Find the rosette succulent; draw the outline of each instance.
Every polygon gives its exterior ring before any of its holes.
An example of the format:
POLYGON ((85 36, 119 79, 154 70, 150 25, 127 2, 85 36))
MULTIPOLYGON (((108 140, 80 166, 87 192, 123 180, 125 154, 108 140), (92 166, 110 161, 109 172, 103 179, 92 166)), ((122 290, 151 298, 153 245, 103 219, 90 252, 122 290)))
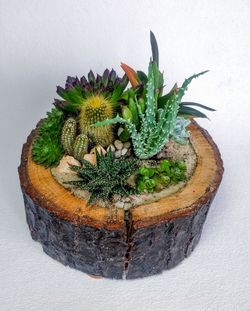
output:
POLYGON ((57 108, 53 108, 52 111, 47 113, 47 117, 41 124, 38 130, 38 133, 32 145, 32 156, 33 160, 37 163, 46 166, 44 167, 49 167, 57 165, 63 155, 63 147, 60 140, 62 128, 65 120, 65 116, 64 112, 57 108))
POLYGON ((128 83, 128 79, 126 75, 123 76, 123 78, 118 77, 116 73, 113 69, 110 71, 106 68, 102 76, 98 74, 95 76, 91 69, 87 77, 83 76, 81 78, 68 76, 66 83, 64 88, 60 86, 57 87, 57 94, 64 99, 63 100, 55 99, 54 105, 60 108, 69 112, 75 112, 81 108, 87 98, 94 96, 102 95, 103 97, 111 103, 116 103, 121 97, 128 83))

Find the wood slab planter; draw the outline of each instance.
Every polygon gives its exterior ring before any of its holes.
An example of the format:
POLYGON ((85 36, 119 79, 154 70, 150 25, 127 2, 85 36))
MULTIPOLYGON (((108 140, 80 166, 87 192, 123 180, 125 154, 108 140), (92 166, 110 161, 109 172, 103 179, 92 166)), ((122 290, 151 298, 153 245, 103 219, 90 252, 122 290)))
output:
POLYGON ((104 208, 97 206, 88 206, 84 200, 76 197, 58 183, 52 176, 50 170, 35 164, 31 158, 31 145, 37 130, 32 131, 23 147, 19 176, 24 199, 27 221, 33 239, 41 243, 45 253, 64 264, 92 275, 119 279, 123 278, 132 279, 156 274, 175 266, 190 254, 199 241, 203 225, 210 205, 220 184, 223 172, 223 166, 219 151, 209 134, 193 121, 189 128, 192 134, 191 141, 197 155, 197 165, 194 174, 185 187, 176 193, 153 203, 136 207, 127 212, 122 209, 104 208))

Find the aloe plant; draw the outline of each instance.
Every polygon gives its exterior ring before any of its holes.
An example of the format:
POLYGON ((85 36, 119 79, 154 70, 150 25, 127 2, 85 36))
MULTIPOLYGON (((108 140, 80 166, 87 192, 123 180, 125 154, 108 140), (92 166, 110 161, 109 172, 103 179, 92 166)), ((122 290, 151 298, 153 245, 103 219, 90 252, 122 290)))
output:
POLYGON ((145 111, 143 112, 135 96, 136 108, 137 106, 140 122, 139 128, 131 119, 126 119, 118 115, 115 118, 106 120, 101 122, 97 122, 94 126, 102 126, 110 124, 120 123, 126 125, 131 137, 135 154, 138 158, 143 159, 151 158, 159 152, 166 144, 174 127, 176 120, 181 100, 188 86, 193 79, 205 73, 206 71, 194 75, 185 80, 181 87, 173 89, 164 103, 163 108, 158 108, 158 93, 157 91, 159 75, 157 63, 151 60, 149 64, 148 73, 148 80, 146 86, 146 92, 144 100, 145 107, 145 111))
MULTIPOLYGON (((145 95, 145 87, 148 81, 147 75, 142 71, 136 71, 128 65, 122 63, 121 67, 126 74, 132 86, 132 89, 129 89, 123 93, 122 98, 128 101, 131 93, 139 97, 145 95)), ((207 118, 207 115, 193 107, 198 107, 210 111, 215 111, 215 109, 206 106, 198 103, 190 102, 181 102, 179 105, 178 115, 187 118, 194 118, 198 117, 201 118, 207 118)), ((176 83, 169 93, 162 96, 164 85, 163 73, 158 70, 158 76, 155 85, 157 89, 158 97, 158 108, 164 108, 167 99, 170 97, 173 90, 178 88, 176 83)), ((159 51, 157 41, 153 32, 150 30, 150 39, 152 55, 152 59, 155 64, 159 67, 159 51)))

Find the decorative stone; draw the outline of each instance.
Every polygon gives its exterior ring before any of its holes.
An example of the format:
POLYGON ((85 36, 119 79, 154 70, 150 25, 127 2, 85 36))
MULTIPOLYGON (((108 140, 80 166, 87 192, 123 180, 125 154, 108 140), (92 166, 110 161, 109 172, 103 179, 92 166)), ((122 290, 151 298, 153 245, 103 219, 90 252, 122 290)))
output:
POLYGON ((133 187, 137 186, 136 185, 136 176, 134 175, 132 175, 128 177, 127 182, 127 183, 133 187))
POLYGON ((132 148, 128 149, 126 156, 128 157, 131 156, 132 152, 131 149, 132 148))
POLYGON ((121 127, 120 126, 117 132, 118 136, 120 136, 120 134, 125 130, 121 127))
POLYGON ((122 154, 122 151, 121 150, 117 150, 116 152, 115 150, 115 158, 120 158, 122 154))
POLYGON ((123 143, 119 140, 115 140, 114 144, 116 148, 116 149, 121 150, 123 147, 123 143))
POLYGON ((129 149, 131 146, 131 142, 127 141, 128 142, 123 143, 123 147, 129 149))
POLYGON ((96 154, 96 150, 99 154, 101 154, 105 155, 106 154, 106 150, 100 145, 97 145, 91 149, 90 154, 96 154))
POLYGON ((125 202, 123 206, 124 210, 129 210, 131 208, 132 204, 128 202, 125 202))
POLYGON ((123 156, 127 154, 126 153, 128 152, 128 149, 127 148, 123 148, 121 151, 121 155, 123 156))
POLYGON ((55 173, 61 174, 63 173, 68 174, 72 174, 72 170, 70 169, 70 165, 81 166, 80 162, 73 157, 68 155, 61 158, 59 165, 55 168, 54 169, 55 173))
POLYGON ((86 154, 84 155, 84 159, 88 161, 94 165, 96 164, 96 154, 94 153, 90 154, 86 154))
POLYGON ((112 144, 108 146, 107 149, 107 153, 110 149, 112 151, 110 152, 115 152, 116 148, 115 150, 114 144, 113 146, 112 144))

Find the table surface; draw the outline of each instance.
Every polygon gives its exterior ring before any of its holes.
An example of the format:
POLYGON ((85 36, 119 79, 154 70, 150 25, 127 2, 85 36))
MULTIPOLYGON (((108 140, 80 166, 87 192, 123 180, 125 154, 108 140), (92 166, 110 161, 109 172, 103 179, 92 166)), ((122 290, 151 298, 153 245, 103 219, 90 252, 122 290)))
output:
POLYGON ((250 25, 250 4, 249 0, 207 1, 166 1, 76 0, 32 1, 0 0, 0 92, 1 96, 0 131, 1 152, 0 203, 0 311, 26 310, 31 311, 105 310, 164 311, 168 310, 203 311, 250 310, 250 214, 249 197, 250 171, 249 167, 250 149, 250 107, 248 91, 250 83, 249 35, 250 25), (60 264, 44 254, 39 244, 32 241, 27 227, 17 173, 22 145, 30 131, 50 108, 56 94, 54 86, 63 84, 67 75, 84 75, 91 68, 96 72, 103 72, 106 67, 115 69, 121 75, 120 60, 134 67, 146 71, 150 54, 149 29, 154 30, 160 49, 160 68, 164 70, 166 89, 171 88, 176 81, 180 84, 189 75, 209 68, 209 73, 192 82, 185 97, 185 101, 195 101, 216 108, 217 112, 209 113, 210 120, 199 120, 200 124, 208 130, 219 147, 224 161, 225 171, 222 183, 208 215, 200 242, 192 255, 176 268, 153 277, 131 281, 97 280, 60 264))

